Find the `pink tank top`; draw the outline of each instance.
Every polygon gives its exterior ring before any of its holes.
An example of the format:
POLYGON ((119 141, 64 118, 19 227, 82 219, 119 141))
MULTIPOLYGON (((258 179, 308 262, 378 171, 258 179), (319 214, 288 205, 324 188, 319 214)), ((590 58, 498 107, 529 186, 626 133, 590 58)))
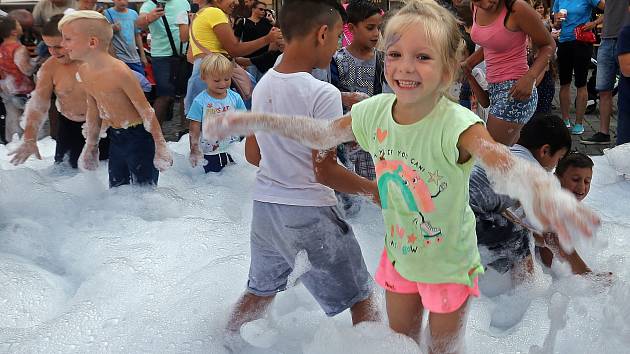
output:
POLYGON ((490 83, 497 83, 509 80, 519 80, 529 69, 527 62, 527 37, 525 33, 521 31, 516 32, 508 30, 505 26, 504 23, 508 8, 504 7, 499 15, 492 24, 484 26, 477 25, 476 20, 477 7, 474 7, 474 19, 471 33, 471 37, 474 42, 482 47, 487 69, 487 81, 490 83))

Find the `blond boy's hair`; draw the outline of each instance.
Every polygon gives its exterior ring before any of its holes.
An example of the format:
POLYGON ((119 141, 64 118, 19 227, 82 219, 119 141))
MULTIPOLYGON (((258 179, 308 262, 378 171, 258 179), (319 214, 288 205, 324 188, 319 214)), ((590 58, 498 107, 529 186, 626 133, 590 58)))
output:
POLYGON ((73 11, 68 13, 59 21, 58 26, 59 30, 61 31, 64 25, 77 21, 80 21, 83 30, 86 34, 97 38, 107 47, 108 47, 113 36, 112 26, 103 15, 95 11, 89 10, 82 10, 78 11, 73 11))
POLYGON ((416 27, 422 29, 430 45, 437 49, 442 63, 446 71, 447 77, 441 88, 441 92, 445 93, 458 76, 459 64, 463 58, 465 50, 465 42, 461 35, 459 27, 460 22, 446 9, 433 0, 408 0, 403 8, 390 18, 386 25, 383 39, 385 50, 398 41, 400 37, 407 29, 416 27))
POLYGON ((200 74, 203 80, 212 75, 223 76, 231 76, 233 72, 233 63, 223 55, 215 53, 212 53, 204 57, 200 65, 200 74))

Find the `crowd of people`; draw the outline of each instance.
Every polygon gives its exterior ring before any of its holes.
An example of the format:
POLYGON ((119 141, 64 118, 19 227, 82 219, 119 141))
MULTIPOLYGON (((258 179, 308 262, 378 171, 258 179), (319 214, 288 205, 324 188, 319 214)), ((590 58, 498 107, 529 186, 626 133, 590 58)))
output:
POLYGON ((108 160, 110 188, 128 184, 157 185, 159 174, 173 163, 160 124, 178 114, 189 120, 190 165, 213 174, 235 163, 229 152, 232 144, 245 140, 246 161, 257 167, 251 231, 251 263, 246 293, 240 298, 226 327, 237 343, 240 325, 264 315, 277 293, 284 290, 298 253, 305 249, 312 267, 300 279, 329 317, 350 308, 353 323, 380 319, 373 298, 372 281, 385 288, 387 317, 392 329, 418 340, 424 311, 428 310, 431 352, 457 352, 463 332, 469 296, 479 296, 478 278, 488 269, 511 274, 516 283, 531 280, 535 257, 548 267, 558 259, 576 274, 593 273, 571 246, 571 239, 592 236, 599 219, 580 202, 588 193, 594 163, 584 154, 571 151, 571 134, 582 134, 587 97, 587 78, 597 26, 603 25, 597 59, 596 83, 600 107, 601 131, 582 141, 589 144, 610 143, 610 117, 613 111, 613 92, 618 90, 617 144, 630 143, 630 3, 626 0, 564 0, 527 2, 523 0, 411 0, 399 11, 386 12, 369 0, 285 0, 277 18, 264 2, 225 0, 146 0, 136 13, 126 0, 115 0, 107 10, 92 0, 41 0, 32 12, 17 9, 0 19, 0 91, 5 110, 5 141, 14 143, 12 163, 23 164, 31 155, 41 159, 36 140, 52 133, 56 141, 55 163, 95 171, 100 160, 108 160), (373 281, 346 217, 357 212, 365 201, 355 195, 367 197, 382 208, 385 227, 384 250, 373 281), (550 112, 558 77, 561 117, 550 112), (570 83, 576 86, 575 119, 570 118, 570 83), (591 17, 598 8, 604 16, 591 17))

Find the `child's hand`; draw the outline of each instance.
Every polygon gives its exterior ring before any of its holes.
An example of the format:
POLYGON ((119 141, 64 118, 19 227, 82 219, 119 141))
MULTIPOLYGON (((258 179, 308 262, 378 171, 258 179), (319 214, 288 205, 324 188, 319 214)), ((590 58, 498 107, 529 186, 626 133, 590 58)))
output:
POLYGON ((8 153, 8 155, 15 155, 10 162, 16 166, 21 164, 25 162, 31 155, 35 155, 40 161, 42 158, 38 149, 36 141, 28 140, 22 143, 17 149, 8 153))
POLYGON ((172 156, 165 142, 156 144, 154 159, 154 165, 161 173, 167 169, 172 166, 173 162, 172 156))
POLYGON ((551 230, 557 233, 560 245, 565 252, 572 252, 574 240, 581 238, 591 238, 596 232, 600 224, 600 220, 597 215, 583 204, 578 202, 573 195, 563 190, 559 190, 553 186, 544 186, 538 185, 534 194, 531 206, 536 219, 541 225, 543 230, 551 230))
POLYGON ((86 144, 83 149, 81 153, 79 158, 78 163, 80 169, 86 171, 93 171, 97 169, 98 165, 99 156, 99 152, 98 145, 93 145, 93 146, 86 144))
POLYGON ((193 168, 203 164, 204 159, 204 155, 198 150, 191 150, 189 157, 189 161, 191 165, 193 168))
POLYGON ((227 137, 234 135, 249 135, 246 127, 244 123, 247 119, 246 114, 239 112, 228 112, 219 114, 215 114, 208 111, 203 119, 202 134, 207 141, 220 141, 227 137))

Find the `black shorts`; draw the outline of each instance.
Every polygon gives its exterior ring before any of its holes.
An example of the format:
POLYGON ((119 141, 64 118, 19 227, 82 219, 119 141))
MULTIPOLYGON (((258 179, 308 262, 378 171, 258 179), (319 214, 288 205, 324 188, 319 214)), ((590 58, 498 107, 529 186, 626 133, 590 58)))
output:
POLYGON ((68 161, 72 168, 77 168, 77 162, 80 155, 85 144, 85 139, 82 133, 82 125, 86 122, 77 122, 70 120, 61 114, 58 114, 58 126, 57 131, 55 157, 54 156, 55 163, 62 163, 67 157, 68 161))
MULTIPOLYGON (((57 131, 55 155, 54 157, 55 163, 63 163, 67 156, 68 162, 72 168, 78 168, 78 159, 85 144, 85 139, 82 132, 82 127, 85 122, 78 122, 70 120, 60 113, 58 115, 58 126, 57 131)), ((99 142, 99 160, 104 160, 108 159, 109 151, 109 138, 102 138, 99 142)))
POLYGON ((587 82, 587 76, 593 49, 592 44, 576 41, 559 43, 557 54, 560 85, 562 86, 570 84, 573 78, 575 74, 575 87, 580 88, 586 86, 587 82))

